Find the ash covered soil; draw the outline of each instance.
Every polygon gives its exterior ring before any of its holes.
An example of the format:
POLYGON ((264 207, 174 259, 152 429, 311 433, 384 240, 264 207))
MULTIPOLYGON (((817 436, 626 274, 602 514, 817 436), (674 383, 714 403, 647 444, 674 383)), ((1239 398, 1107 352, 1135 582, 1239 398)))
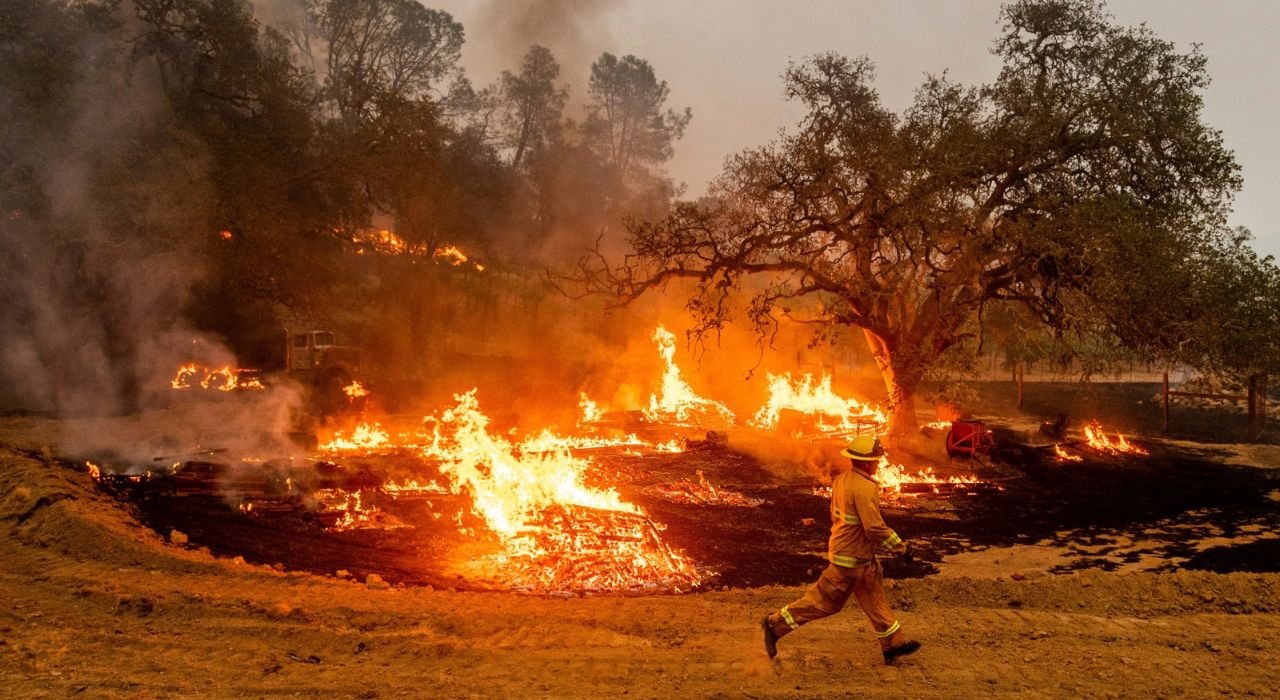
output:
MULTIPOLYGON (((891 668, 882 665, 862 615, 855 610, 810 626, 784 641, 776 663, 764 658, 756 625, 761 614, 799 596, 825 540, 825 504, 802 469, 786 471, 730 449, 607 463, 628 485, 622 490, 668 527, 663 536, 720 573, 710 589, 689 595, 553 597, 459 589, 454 581, 387 586, 337 578, 321 566, 289 568, 278 550, 256 557, 168 542, 144 522, 155 514, 98 490, 87 474, 47 450, 56 422, 9 419, 0 425, 0 600, 0 687, 14 697, 321 696, 325 697, 590 696, 878 696, 1273 696, 1280 679, 1280 577, 1274 570, 1276 486, 1269 450, 1171 441, 1151 444, 1153 456, 1065 465, 1006 454, 1001 466, 978 470, 1005 490, 927 499, 887 509, 892 525, 933 551, 915 568, 888 562, 889 594, 908 632, 926 643, 923 651, 891 668), (697 467, 714 482, 769 502, 758 508, 683 505, 653 495, 652 485, 692 479, 697 467)), ((359 538, 300 546, 302 552, 343 541, 335 559, 358 571, 359 538)), ((385 551, 376 541, 364 547, 370 569, 387 565, 385 551)), ((271 521, 245 520, 261 537, 271 521)), ((428 582, 408 566, 403 581, 428 582)))

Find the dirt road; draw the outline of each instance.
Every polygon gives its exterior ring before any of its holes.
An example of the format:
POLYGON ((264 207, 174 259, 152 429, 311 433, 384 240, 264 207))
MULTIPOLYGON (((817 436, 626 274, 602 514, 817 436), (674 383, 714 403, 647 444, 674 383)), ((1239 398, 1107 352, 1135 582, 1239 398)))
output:
POLYGON ((926 643, 922 652, 892 668, 882 665, 863 619, 852 612, 810 626, 785 640, 777 662, 768 662, 760 647, 756 619, 799 594, 800 587, 773 587, 648 598, 559 598, 407 588, 373 588, 361 583, 241 564, 163 542, 115 501, 94 491, 87 476, 14 451, 0 450, 0 601, 0 688, 13 697, 496 697, 568 697, 624 694, 637 697, 821 697, 856 693, 880 697, 1029 696, 1273 696, 1280 679, 1280 574, 1116 574, 1097 572, 1014 581, 931 578, 896 582, 890 592, 908 632, 926 643))

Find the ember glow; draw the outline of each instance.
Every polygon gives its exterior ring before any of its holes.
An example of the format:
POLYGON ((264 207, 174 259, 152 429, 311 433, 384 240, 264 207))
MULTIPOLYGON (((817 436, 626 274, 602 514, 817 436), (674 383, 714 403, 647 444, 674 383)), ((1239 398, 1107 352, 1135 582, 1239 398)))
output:
POLYGON ((664 451, 660 445, 655 447, 631 433, 617 438, 585 436, 561 436, 549 430, 544 431, 520 443, 520 451, 526 454, 589 450, 613 448, 652 448, 658 451, 664 451))
POLYGON ((1084 433, 1087 445, 1098 452, 1115 455, 1122 454, 1149 455, 1149 451, 1128 442, 1124 435, 1118 432, 1113 440, 1107 435, 1098 421, 1094 419, 1084 426, 1084 433))
POLYGON ((696 394, 683 378, 675 361, 676 337, 662 326, 658 326, 652 337, 657 344, 665 365, 660 391, 651 395, 648 408, 642 412, 648 421, 684 424, 691 423, 702 424, 709 419, 731 425, 735 419, 734 413, 724 405, 696 394))
POLYGON ((359 381, 353 381, 351 384, 344 387, 343 392, 352 400, 363 397, 368 396, 369 392, 363 387, 359 381))
POLYGON ((480 411, 475 390, 455 397, 457 405, 434 418, 430 445, 423 449, 424 455, 438 460, 453 492, 470 494, 474 511, 498 539, 502 549, 495 557, 495 571, 510 572, 515 578, 545 590, 654 588, 686 589, 697 585, 702 578, 685 558, 662 543, 657 526, 635 505, 622 500, 614 489, 587 487, 584 482, 591 461, 561 449, 545 452, 530 452, 489 431, 489 418, 480 411))
POLYGON ((468 258, 460 249, 453 245, 449 245, 435 249, 433 256, 437 261, 442 261, 454 266, 457 266, 467 262, 468 258))
POLYGON ((764 499, 751 497, 729 489, 715 487, 706 476, 703 470, 697 470, 698 482, 684 481, 654 485, 647 488, 645 493, 678 503, 692 505, 717 505, 752 508, 765 504, 764 499))
MULTIPOLYGON (((923 493, 936 493, 947 487, 984 484, 984 481, 972 475, 964 475, 945 477, 938 475, 931 466, 910 474, 903 465, 891 463, 887 457, 882 457, 873 478, 880 486, 883 493, 890 498, 919 496, 923 493)), ((826 498, 831 497, 831 488, 827 486, 814 488, 814 494, 826 498)))
POLYGON ((825 375, 816 380, 811 374, 806 374, 797 381, 789 376, 768 374, 770 396, 768 402, 753 416, 752 425, 765 430, 777 430, 784 410, 813 418, 815 429, 824 436, 849 436, 870 432, 883 432, 888 422, 888 416, 877 407, 872 407, 855 399, 846 399, 836 394, 832 389, 830 377, 825 375))
POLYGON ((320 504, 323 512, 337 515, 336 520, 327 528, 332 531, 344 531, 360 529, 375 529, 388 530, 408 527, 408 525, 374 505, 366 502, 364 491, 345 491, 337 489, 322 489, 314 492, 313 496, 320 504))
POLYGON ((365 452, 383 450, 398 447, 392 441, 388 433, 377 423, 361 423, 348 433, 341 431, 336 431, 331 439, 320 446, 321 451, 338 453, 347 452, 365 452))
POLYGON ((211 388, 226 391, 230 391, 235 389, 237 384, 237 380, 234 372, 228 365, 221 368, 208 371, 200 382, 200 386, 205 389, 211 388))
POLYGON ((355 245, 357 254, 369 252, 384 255, 418 258, 429 258, 439 263, 443 263, 456 267, 466 264, 478 271, 485 271, 485 266, 473 260, 457 246, 452 244, 442 245, 433 249, 424 243, 411 243, 393 232, 385 229, 359 231, 344 236, 342 229, 335 229, 335 234, 349 239, 355 245))
POLYGON ((188 388, 199 382, 199 368, 194 364, 181 365, 170 383, 172 388, 177 389, 181 389, 188 388))
POLYGON ((393 232, 383 229, 377 230, 364 230, 356 232, 350 236, 351 241, 358 246, 357 251, 362 253, 366 250, 385 255, 398 255, 421 256, 426 255, 426 248, 421 244, 411 244, 393 232))
POLYGON ((412 479, 406 479, 402 481, 389 481, 381 485, 380 490, 394 497, 442 494, 449 493, 449 489, 435 481, 412 479))
POLYGON ((1083 462, 1083 457, 1069 453, 1059 444, 1054 444, 1054 452, 1058 461, 1063 462, 1083 462))
POLYGON ((581 412, 581 417, 579 421, 579 425, 588 424, 599 421, 602 417, 603 413, 597 403, 589 398, 587 394, 584 392, 580 394, 579 405, 581 412))
POLYGON ((198 387, 202 389, 228 392, 239 390, 256 390, 265 388, 254 370, 234 369, 228 365, 218 368, 206 368, 193 363, 181 365, 170 382, 171 389, 187 389, 198 387))
POLYGON ((881 457, 877 470, 874 477, 884 490, 894 494, 903 494, 905 486, 912 485, 941 485, 945 484, 958 485, 983 483, 975 475, 964 475, 948 477, 942 477, 936 474, 931 466, 909 475, 903 465, 890 463, 887 457, 881 457))

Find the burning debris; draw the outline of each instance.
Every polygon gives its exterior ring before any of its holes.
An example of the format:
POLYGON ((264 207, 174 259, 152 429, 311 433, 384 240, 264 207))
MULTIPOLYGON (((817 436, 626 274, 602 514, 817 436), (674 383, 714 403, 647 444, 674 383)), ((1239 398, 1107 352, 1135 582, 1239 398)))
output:
POLYGON ((750 497, 728 489, 714 487, 707 478, 703 470, 699 469, 696 473, 699 478, 698 483, 683 481, 654 485, 644 490, 646 494, 662 498, 672 502, 688 505, 721 505, 752 508, 765 504, 765 499, 750 497))
POLYGON ((433 480, 420 481, 414 478, 409 478, 398 482, 393 480, 389 480, 381 485, 380 490, 394 498, 435 495, 439 495, 449 493, 449 489, 433 480))
POLYGON ((227 392, 239 390, 259 390, 264 388, 258 370, 242 369, 232 369, 229 365, 218 368, 211 368, 200 366, 194 363, 189 363, 179 367, 170 384, 172 389, 188 389, 197 388, 227 392))
POLYGON ((492 557, 502 572, 548 590, 573 589, 621 589, 662 587, 680 591, 698 585, 703 578, 688 561, 664 545, 656 527, 636 505, 623 501, 615 490, 588 487, 583 483, 591 460, 573 456, 567 449, 530 452, 489 431, 489 418, 481 412, 474 391, 456 396, 457 405, 434 418, 430 444, 422 448, 422 456, 437 459, 440 471, 449 481, 452 492, 470 494, 473 510, 499 540, 501 550, 492 557))
MULTIPOLYGON (((454 245, 448 245, 443 247, 434 249, 433 258, 437 261, 443 261, 455 267, 468 263, 470 258, 454 245)), ((472 261, 472 264, 477 271, 484 271, 485 267, 478 263, 472 261)))
POLYGON ((642 412, 648 421, 680 425, 733 425, 736 416, 726 405, 704 398, 695 393, 684 379, 674 360, 676 348, 675 336, 663 326, 658 326, 652 337, 657 344, 665 366, 660 389, 650 397, 648 408, 642 412))
POLYGON ((580 590, 688 590, 702 583, 702 577, 683 556, 666 545, 660 537, 660 527, 641 512, 567 504, 556 504, 539 511, 508 543, 507 549, 493 558, 503 567, 512 565, 516 585, 546 592, 580 590))
POLYGON ((1149 455, 1148 451, 1138 446, 1129 443, 1124 435, 1117 431, 1115 439, 1109 438, 1097 420, 1093 420, 1084 426, 1084 433, 1086 444, 1092 449, 1102 454, 1115 455, 1127 454, 1138 455, 1149 455))
POLYGON ((410 243, 395 233, 384 229, 359 231, 345 236, 339 228, 334 231, 340 237, 346 237, 355 247, 355 252, 360 255, 369 252, 382 255, 426 258, 456 267, 468 264, 477 272, 485 271, 485 266, 473 260, 455 245, 448 244, 433 248, 424 243, 410 243))
POLYGON ((370 502, 364 491, 347 491, 340 489, 318 489, 311 494, 321 507, 321 512, 326 520, 333 520, 325 525, 327 529, 338 532, 361 529, 390 530, 411 527, 399 518, 383 511, 377 505, 370 502))
POLYGON ((1055 444, 1053 448, 1056 459, 1060 462, 1082 462, 1084 457, 1067 452, 1061 444, 1055 444))
MULTIPOLYGON (((999 490, 999 487, 972 475, 963 475, 944 477, 937 474, 931 466, 909 474, 903 465, 891 463, 887 457, 882 457, 873 476, 880 485, 882 494, 889 499, 904 497, 914 497, 927 494, 938 495, 957 492, 967 492, 994 489, 999 490)), ((814 487, 813 493, 824 498, 830 498, 831 490, 829 486, 814 487)))
POLYGON ((769 432, 778 429, 784 412, 792 412, 812 419, 812 429, 823 437, 850 437, 861 434, 883 432, 888 422, 888 416, 877 407, 872 407, 857 400, 840 397, 832 390, 831 377, 824 375, 816 381, 812 374, 806 374, 798 381, 788 376, 768 374, 770 399, 753 417, 750 425, 769 432))
POLYGON ((590 425, 599 422, 603 417, 603 413, 596 402, 590 399, 586 393, 580 393, 579 404, 581 415, 578 424, 580 426, 590 425))
POLYGON ((389 451, 403 447, 394 443, 387 432, 383 430, 380 424, 375 422, 371 424, 363 423, 357 425, 349 434, 341 430, 335 431, 331 439, 319 447, 321 451, 329 453, 337 453, 389 451))
MULTIPOLYGON (((707 574, 663 540, 663 526, 618 493, 619 479, 605 474, 619 459, 708 451, 713 455, 727 450, 728 434, 709 430, 705 441, 678 436, 693 425, 731 426, 737 418, 727 406, 694 393, 675 363, 675 336, 660 325, 652 335, 665 365, 660 386, 650 397, 648 408, 628 417, 636 426, 607 419, 605 410, 584 393, 579 395, 577 429, 565 434, 549 428, 520 437, 492 430, 490 418, 480 410, 475 390, 455 396, 456 405, 403 430, 370 419, 332 431, 309 464, 256 459, 237 466, 201 461, 178 461, 168 469, 119 477, 120 489, 219 499, 241 518, 298 518, 337 535, 357 531, 418 531, 414 542, 439 542, 439 565, 478 585, 552 592, 581 591, 685 591, 701 586, 707 574), (333 463, 348 458, 360 460, 355 470, 333 463)), ((749 421, 748 427, 792 438, 829 439, 884 430, 888 416, 877 407, 836 395, 829 376, 769 375, 770 399, 749 421)), ((889 498, 990 490, 991 485, 972 476, 940 477, 929 468, 909 474, 903 466, 883 461, 877 476, 889 498)), ((765 500, 714 484, 698 468, 696 481, 688 478, 647 486, 644 494, 681 506, 760 507, 765 500)), ((239 375, 224 368, 221 379, 198 367, 184 365, 174 385, 224 387, 239 375)), ((340 390, 350 402, 371 395, 361 381, 349 380, 340 390)))

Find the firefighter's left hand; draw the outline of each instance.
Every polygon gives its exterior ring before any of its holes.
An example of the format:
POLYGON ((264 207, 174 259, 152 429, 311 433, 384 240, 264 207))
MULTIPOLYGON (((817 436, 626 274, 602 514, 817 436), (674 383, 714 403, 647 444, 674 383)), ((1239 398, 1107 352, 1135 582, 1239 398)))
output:
POLYGON ((912 545, 909 543, 905 543, 904 548, 901 554, 901 557, 904 562, 909 564, 914 562, 914 553, 912 545))

